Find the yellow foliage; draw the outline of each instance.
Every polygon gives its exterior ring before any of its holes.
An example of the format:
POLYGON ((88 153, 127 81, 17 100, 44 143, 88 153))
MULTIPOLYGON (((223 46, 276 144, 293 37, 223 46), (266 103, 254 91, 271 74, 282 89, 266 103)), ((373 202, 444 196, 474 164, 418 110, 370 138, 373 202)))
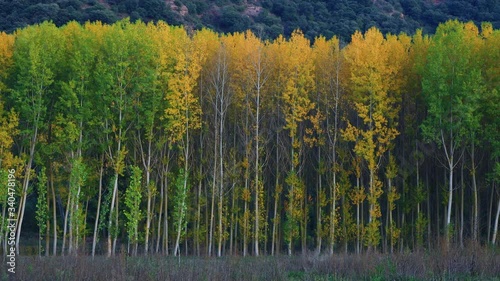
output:
POLYGON ((14 137, 19 134, 18 123, 19 125, 19 119, 18 115, 14 111, 8 112, 4 110, 3 102, 0 99, 0 169, 6 168, 11 169, 17 166, 21 163, 21 159, 18 157, 13 155, 11 151, 12 146, 14 137))
POLYGON ((3 32, 0 32, 0 94, 4 89, 5 87, 4 83, 4 79, 7 77, 9 68, 11 67, 13 62, 12 58, 13 54, 13 47, 15 38, 14 35, 7 34, 3 32))
POLYGON ((201 71, 202 65, 207 56, 201 47, 205 44, 196 44, 200 37, 195 37, 193 40, 189 38, 185 30, 180 28, 171 29, 172 40, 169 47, 171 58, 165 57, 168 62, 173 62, 170 66, 172 70, 168 80, 168 90, 166 97, 169 105, 165 110, 165 117, 167 120, 167 130, 171 142, 178 143, 184 138, 190 129, 199 129, 201 126, 201 108, 198 100, 194 94, 194 89, 201 71))

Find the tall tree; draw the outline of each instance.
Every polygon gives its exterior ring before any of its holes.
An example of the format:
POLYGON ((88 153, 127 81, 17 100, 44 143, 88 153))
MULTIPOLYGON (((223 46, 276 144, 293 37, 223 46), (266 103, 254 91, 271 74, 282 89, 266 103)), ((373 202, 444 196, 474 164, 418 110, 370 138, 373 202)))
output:
POLYGON ((47 108, 50 103, 54 80, 57 61, 60 57, 59 55, 61 38, 59 30, 53 24, 47 23, 40 24, 42 25, 28 27, 17 34, 16 41, 14 47, 14 77, 15 84, 11 86, 13 90, 11 96, 12 100, 20 115, 20 119, 25 120, 25 126, 21 133, 23 141, 22 148, 27 150, 27 157, 25 160, 22 188, 18 211, 18 222, 16 232, 16 250, 19 255, 19 247, 20 239, 26 206, 26 201, 31 178, 31 171, 36 150, 39 139, 40 131, 44 130, 49 120, 46 120, 47 108))
POLYGON ((176 204, 177 215, 175 219, 176 231, 176 239, 174 251, 174 255, 180 254, 180 240, 184 231, 186 206, 186 200, 188 189, 188 180, 190 168, 189 162, 191 143, 191 131, 200 128, 201 124, 200 118, 201 112, 200 106, 194 91, 201 70, 201 66, 205 57, 201 48, 197 48, 194 41, 189 38, 184 29, 179 28, 174 31, 172 50, 174 52, 173 61, 173 68, 171 76, 168 82, 169 88, 166 97, 168 103, 168 107, 165 111, 165 117, 167 121, 166 128, 172 143, 177 145, 181 153, 180 156, 181 167, 182 186, 177 186, 176 204))
POLYGON ((363 35, 357 31, 352 37, 352 41, 347 48, 345 56, 350 68, 351 73, 349 86, 352 93, 352 101, 358 116, 363 123, 354 127, 350 122, 343 132, 343 137, 350 141, 355 141, 354 152, 366 161, 369 173, 369 192, 368 196, 369 208, 369 219, 366 231, 365 243, 369 248, 378 246, 380 241, 380 224, 381 210, 378 200, 382 193, 382 183, 378 178, 377 173, 381 165, 383 155, 391 148, 391 143, 399 133, 396 128, 396 117, 399 109, 397 103, 399 99, 397 94, 398 80, 397 74, 400 69, 400 64, 393 60, 395 54, 405 56, 404 52, 392 52, 392 48, 401 47, 393 44, 401 44, 397 37, 389 36, 386 40, 377 28, 371 28, 363 35))
POLYGON ((307 216, 305 207, 306 193, 305 184, 301 176, 303 165, 304 142, 303 138, 304 134, 304 126, 303 122, 310 118, 309 113, 314 107, 314 103, 310 100, 309 93, 311 93, 314 87, 313 74, 313 62, 312 51, 309 40, 305 38, 301 32, 297 31, 292 34, 286 50, 287 62, 286 70, 287 80, 282 93, 283 105, 283 112, 286 122, 284 129, 288 130, 291 141, 290 157, 291 161, 291 166, 286 181, 289 187, 288 196, 287 224, 286 237, 288 244, 288 252, 291 256, 293 243, 296 237, 302 237, 302 250, 305 251, 305 242, 306 218, 307 216))
MULTIPOLYGON (((329 253, 333 254, 335 239, 335 220, 337 207, 336 202, 337 195, 338 153, 339 130, 340 126, 341 118, 340 112, 341 108, 341 97, 343 90, 342 83, 346 74, 343 62, 343 55, 341 51, 339 39, 335 37, 327 41, 324 37, 319 37, 314 41, 315 59, 315 70, 316 90, 318 93, 320 101, 317 106, 323 111, 326 116, 323 126, 326 133, 328 152, 329 165, 321 157, 321 146, 318 150, 319 165, 318 170, 319 171, 318 196, 322 196, 321 176, 327 172, 324 166, 330 166, 332 170, 329 170, 330 188, 329 197, 330 209, 328 217, 329 225, 328 233, 329 253)), ((320 205, 318 208, 317 244, 318 252, 321 248, 322 216, 322 209, 320 205)))
POLYGON ((449 242, 454 184, 454 168, 459 162, 463 155, 462 148, 468 132, 477 106, 477 97, 481 90, 481 78, 479 69, 473 65, 473 47, 466 37, 465 25, 457 21, 450 21, 439 26, 428 50, 427 64, 423 73, 422 84, 422 89, 427 105, 427 117, 421 127, 423 135, 430 141, 436 142, 443 150, 445 162, 445 166, 448 170, 448 186, 447 207, 445 223, 446 241, 449 242))

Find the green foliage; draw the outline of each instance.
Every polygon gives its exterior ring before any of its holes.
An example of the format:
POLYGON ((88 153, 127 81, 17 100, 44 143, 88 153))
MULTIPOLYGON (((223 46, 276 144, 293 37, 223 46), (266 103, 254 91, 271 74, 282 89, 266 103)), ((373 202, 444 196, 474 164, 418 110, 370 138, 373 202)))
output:
POLYGON ((47 200, 47 183, 46 170, 43 166, 38 175, 38 180, 37 184, 38 196, 36 206, 36 212, 35 217, 37 224, 39 228, 39 244, 38 250, 40 256, 42 252, 41 242, 47 229, 47 224, 49 217, 49 208, 47 200))
POLYGON ((108 188, 104 191, 105 193, 101 207, 99 218, 98 232, 99 232, 103 231, 106 227, 108 223, 107 219, 110 217, 108 216, 111 202, 111 199, 113 191, 114 178, 111 178, 109 182, 108 188))
POLYGON ((41 241, 45 233, 47 226, 47 222, 49 218, 49 208, 47 200, 47 183, 46 170, 44 166, 40 171, 38 175, 38 179, 37 186, 38 196, 36 206, 36 218, 37 224, 39 228, 39 238, 41 241))
POLYGON ((85 234, 85 215, 83 205, 83 193, 82 189, 85 185, 87 180, 88 172, 86 166, 81 159, 77 159, 73 161, 70 176, 70 189, 69 193, 71 205, 70 229, 73 231, 77 247, 79 239, 83 238, 85 234))
POLYGON ((424 239, 425 238, 424 236, 426 232, 426 229, 428 222, 429 224, 428 220, 423 213, 419 213, 417 217, 417 219, 415 223, 416 232, 416 236, 417 246, 419 247, 423 247, 424 239))
POLYGON ((131 172, 130 183, 125 193, 125 200, 124 202, 127 208, 124 212, 124 214, 127 220, 126 225, 128 236, 132 243, 136 243, 139 239, 138 226, 140 221, 142 217, 142 212, 140 208, 141 201, 142 197, 142 173, 141 169, 137 166, 130 167, 131 172))
POLYGON ((38 26, 32 26, 25 29, 17 34, 15 43, 13 56, 14 62, 13 68, 16 75, 12 89, 12 93, 10 96, 11 102, 15 103, 20 118, 29 124, 20 133, 25 136, 24 141, 30 141, 32 136, 36 136, 38 132, 38 128, 45 126, 47 109, 53 98, 52 93, 56 70, 59 57, 60 43, 60 34, 55 25, 46 22, 38 26))
POLYGON ((423 74, 422 83, 422 90, 428 105, 427 117, 421 127, 423 135, 429 140, 434 141, 447 149, 450 158, 454 147, 458 147, 471 130, 478 125, 477 113, 478 99, 483 91, 483 81, 478 67, 475 63, 475 58, 473 42, 467 37, 465 24, 455 21, 440 25, 434 38, 433 43, 429 48, 426 67, 423 74))
POLYGON ((188 207, 187 204, 187 198, 190 187, 188 179, 188 174, 182 169, 181 169, 176 179, 175 183, 174 206, 173 218, 174 220, 174 228, 180 231, 180 238, 184 237, 186 233, 186 229, 188 221, 186 220, 188 207))

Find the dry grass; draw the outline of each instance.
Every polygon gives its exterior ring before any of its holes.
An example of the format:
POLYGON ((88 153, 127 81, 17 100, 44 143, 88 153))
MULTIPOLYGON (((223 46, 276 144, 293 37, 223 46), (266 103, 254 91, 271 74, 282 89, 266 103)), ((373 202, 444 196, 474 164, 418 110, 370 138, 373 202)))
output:
MULTIPOLYGON (((312 255, 265 257, 235 257, 211 258, 183 257, 179 258, 162 256, 134 257, 123 255, 111 258, 97 257, 93 259, 87 256, 73 257, 46 257, 26 256, 18 258, 17 272, 14 277, 18 280, 103 280, 107 281, 118 280, 254 280, 430 280, 500 280, 500 257, 498 249, 488 249, 470 244, 466 249, 453 249, 449 251, 429 252, 416 252, 390 255, 377 253, 357 255, 353 254, 337 254, 333 256, 316 256, 312 255)), ((7 280, 6 266, 2 266, 1 280, 7 280)))

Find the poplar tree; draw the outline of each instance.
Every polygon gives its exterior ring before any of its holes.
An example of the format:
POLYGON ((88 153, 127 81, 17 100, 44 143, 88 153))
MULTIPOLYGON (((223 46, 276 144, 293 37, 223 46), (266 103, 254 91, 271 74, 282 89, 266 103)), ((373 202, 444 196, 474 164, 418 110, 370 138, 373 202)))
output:
POLYGON ((380 242, 380 219, 382 215, 379 200, 382 193, 382 182, 378 177, 378 172, 384 155, 390 148, 394 139, 399 133, 396 128, 396 117, 399 109, 398 104, 399 97, 397 91, 399 86, 397 74, 401 67, 398 60, 393 61, 394 55, 405 56, 405 52, 393 52, 392 48, 399 47, 400 50, 404 51, 398 39, 390 36, 386 39, 377 28, 371 28, 364 35, 357 31, 352 37, 352 41, 346 50, 346 58, 351 72, 349 86, 352 93, 352 101, 355 110, 362 124, 354 125, 349 122, 347 127, 343 132, 343 137, 347 140, 355 142, 354 152, 366 162, 369 173, 369 192, 367 196, 369 204, 369 220, 366 229, 365 243, 369 248, 378 246, 380 242))
POLYGON ((477 99, 481 92, 482 77, 478 68, 474 66, 473 46, 467 38, 465 25, 457 21, 450 21, 439 26, 428 50, 427 63, 423 73, 422 82, 422 89, 427 105, 427 117, 421 126, 422 132, 425 138, 438 144, 444 153, 445 165, 448 171, 447 210, 445 214, 446 240, 448 244, 450 240, 453 191, 455 187, 454 178, 454 169, 463 156, 463 145, 475 117, 477 105, 477 99))

